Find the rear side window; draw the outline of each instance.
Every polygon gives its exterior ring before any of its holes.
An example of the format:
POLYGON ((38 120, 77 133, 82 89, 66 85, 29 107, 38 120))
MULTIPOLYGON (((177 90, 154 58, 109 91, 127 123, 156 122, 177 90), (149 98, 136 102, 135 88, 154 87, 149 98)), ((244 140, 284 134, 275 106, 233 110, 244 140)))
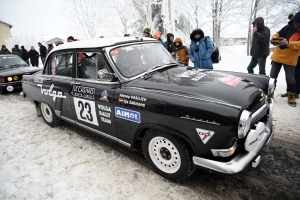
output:
POLYGON ((78 52, 77 55, 77 64, 76 77, 79 78, 84 79, 88 79, 104 81, 111 81, 113 77, 112 76, 110 71, 104 58, 101 53, 97 52, 93 53, 89 52, 78 52))
POLYGON ((50 64, 50 74, 53 75, 69 77, 72 77, 72 60, 73 58, 72 53, 65 53, 63 54, 57 54, 51 59, 50 64))

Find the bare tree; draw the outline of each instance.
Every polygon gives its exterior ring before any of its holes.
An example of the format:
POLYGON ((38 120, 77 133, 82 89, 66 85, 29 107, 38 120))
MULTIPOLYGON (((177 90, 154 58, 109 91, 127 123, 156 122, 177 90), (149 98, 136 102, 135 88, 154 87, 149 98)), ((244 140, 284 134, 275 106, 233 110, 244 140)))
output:
POLYGON ((252 30, 252 23, 256 17, 260 1, 261 0, 252 0, 251 3, 250 15, 248 25, 248 32, 247 53, 248 57, 250 55, 250 51, 252 43, 252 35, 253 37, 252 30))

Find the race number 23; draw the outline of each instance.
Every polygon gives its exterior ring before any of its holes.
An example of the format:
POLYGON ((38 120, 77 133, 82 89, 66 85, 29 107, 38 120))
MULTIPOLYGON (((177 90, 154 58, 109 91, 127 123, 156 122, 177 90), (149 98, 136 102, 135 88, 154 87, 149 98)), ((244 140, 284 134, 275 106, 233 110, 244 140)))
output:
POLYGON ((95 102, 93 101, 82 99, 74 97, 74 104, 76 112, 77 118, 82 121, 99 126, 96 114, 95 106, 95 102))

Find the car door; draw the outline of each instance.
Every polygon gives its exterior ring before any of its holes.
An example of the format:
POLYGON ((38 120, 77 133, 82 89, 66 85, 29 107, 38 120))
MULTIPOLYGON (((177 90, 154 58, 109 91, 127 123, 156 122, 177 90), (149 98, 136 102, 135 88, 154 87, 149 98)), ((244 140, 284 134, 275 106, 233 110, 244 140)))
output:
POLYGON ((110 73, 109 67, 105 61, 103 55, 99 52, 92 52, 82 51, 76 53, 76 76, 72 83, 71 89, 72 105, 76 118, 76 124, 78 125, 115 140, 118 140, 115 128, 114 111, 113 97, 116 87, 119 87, 119 82, 113 82, 113 77, 110 73))
POLYGON ((75 123, 75 116, 72 110, 70 97, 70 86, 73 81, 73 52, 56 52, 55 54, 51 55, 51 59, 47 59, 46 68, 46 72, 42 79, 42 83, 38 85, 40 87, 42 95, 44 96, 44 101, 49 104, 54 111, 57 116, 72 123, 75 123))

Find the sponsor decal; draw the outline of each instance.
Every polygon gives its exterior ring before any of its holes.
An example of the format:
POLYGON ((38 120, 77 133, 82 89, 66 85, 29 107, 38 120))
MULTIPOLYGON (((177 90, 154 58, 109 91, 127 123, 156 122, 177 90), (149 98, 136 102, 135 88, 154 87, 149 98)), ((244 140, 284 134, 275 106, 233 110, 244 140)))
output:
POLYGON ((41 94, 43 94, 47 96, 53 96, 53 101, 55 101, 57 97, 58 98, 66 98, 66 96, 64 96, 63 97, 62 92, 57 91, 53 91, 54 85, 54 84, 51 85, 49 89, 43 89, 43 85, 41 84, 36 85, 41 88, 41 94))
POLYGON ((140 49, 144 51, 146 50, 146 47, 144 46, 140 46, 140 49))
POLYGON ((34 82, 41 83, 43 83, 44 79, 45 78, 39 77, 35 77, 34 80, 34 82))
POLYGON ((148 98, 144 97, 133 95, 120 94, 119 97, 118 102, 121 103, 133 105, 141 107, 145 107, 145 103, 143 103, 147 101, 147 99, 148 98))
POLYGON ((104 101, 108 102, 108 98, 107 100, 108 94, 106 90, 105 90, 101 93, 101 97, 100 100, 103 101, 104 101))
POLYGON ((228 77, 219 78, 218 80, 222 82, 223 84, 228 85, 234 87, 242 80, 244 80, 244 78, 242 78, 234 76, 226 76, 228 77))
POLYGON ((7 89, 7 91, 12 92, 14 90, 13 86, 9 86, 5 89, 7 89))
POLYGON ((110 106, 102 105, 98 104, 99 113, 100 117, 100 120, 105 123, 111 124, 111 108, 110 106))
POLYGON ((94 125, 99 126, 98 119, 97 119, 95 103, 96 102, 88 100, 74 97, 73 99, 76 113, 78 120, 85 121, 83 122, 89 123, 94 125))
POLYGON ((124 109, 119 107, 115 107, 115 116, 119 118, 123 119, 137 123, 140 123, 141 121, 141 116, 139 112, 134 111, 126 109, 124 109))
POLYGON ((74 96, 81 97, 89 99, 94 99, 95 93, 95 88, 92 88, 80 86, 73 85, 72 95, 74 96))
POLYGON ((111 52, 115 55, 119 55, 120 53, 121 52, 117 49, 116 49, 111 52))
POLYGON ((209 130, 199 129, 201 128, 196 128, 196 130, 201 139, 204 144, 206 144, 211 138, 214 134, 215 132, 209 130))
POLYGON ((118 101, 119 103, 123 103, 124 99, 123 98, 119 98, 118 101))

